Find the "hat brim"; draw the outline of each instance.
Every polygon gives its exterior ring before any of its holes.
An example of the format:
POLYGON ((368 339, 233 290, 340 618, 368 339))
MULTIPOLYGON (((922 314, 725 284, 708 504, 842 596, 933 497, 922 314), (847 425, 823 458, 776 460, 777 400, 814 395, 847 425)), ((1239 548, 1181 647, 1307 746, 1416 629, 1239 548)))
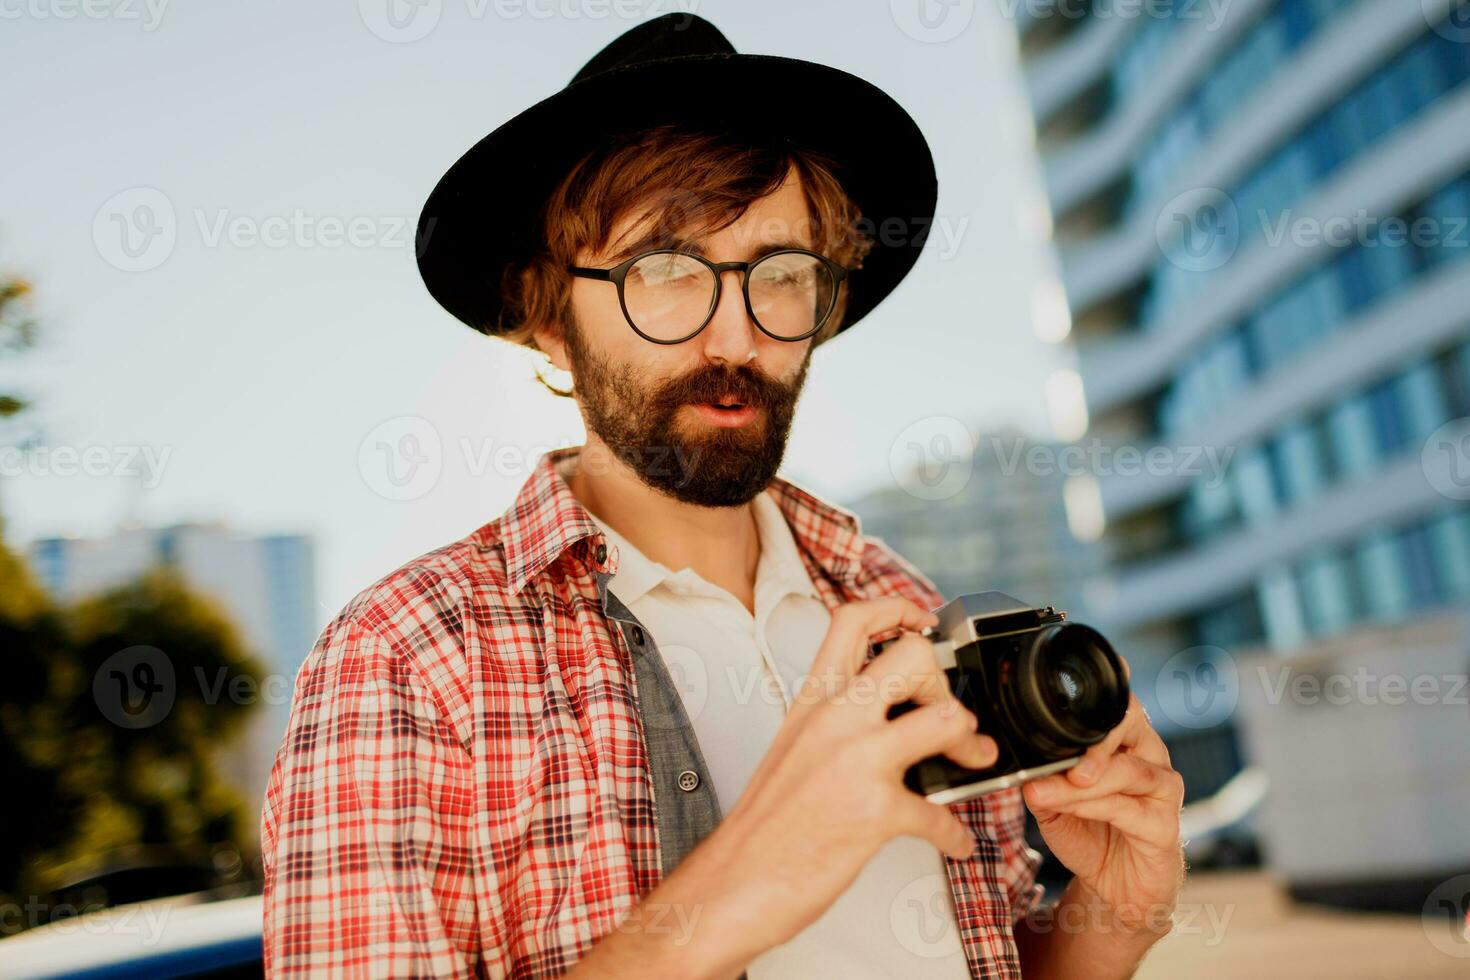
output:
POLYGON ((431 294, 449 313, 478 331, 494 335, 501 310, 500 284, 505 265, 525 261, 542 244, 538 216, 543 204, 574 163, 606 136, 672 121, 708 129, 713 124, 756 138, 785 139, 838 160, 837 178, 858 207, 875 244, 858 271, 848 278, 848 306, 839 334, 857 323, 897 286, 918 259, 934 217, 938 184, 930 150, 916 123, 900 105, 875 85, 837 68, 778 56, 731 53, 684 56, 607 71, 570 85, 513 118, 479 141, 445 173, 427 200, 418 224, 418 267, 431 294))

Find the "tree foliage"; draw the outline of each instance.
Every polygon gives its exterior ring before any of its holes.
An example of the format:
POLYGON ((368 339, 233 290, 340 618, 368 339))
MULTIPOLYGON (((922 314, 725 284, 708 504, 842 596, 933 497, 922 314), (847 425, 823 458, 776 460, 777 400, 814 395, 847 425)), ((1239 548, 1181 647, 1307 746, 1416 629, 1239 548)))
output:
POLYGON ((180 855, 206 855, 222 844, 246 853, 254 822, 220 769, 231 741, 254 704, 229 694, 238 677, 262 677, 264 669, 246 653, 235 629, 213 604, 189 591, 173 574, 162 568, 131 584, 69 606, 56 606, 44 595, 15 556, 0 548, 0 642, 11 682, 0 686, 0 734, 6 745, 0 776, 13 795, 6 812, 8 845, 0 859, 0 892, 19 898, 48 895, 91 870, 104 870, 109 857, 140 846, 161 845, 180 855), (109 666, 139 649, 153 669, 154 697, 171 699, 165 714, 134 728, 120 709, 124 696, 136 700, 137 692, 116 689, 109 666))

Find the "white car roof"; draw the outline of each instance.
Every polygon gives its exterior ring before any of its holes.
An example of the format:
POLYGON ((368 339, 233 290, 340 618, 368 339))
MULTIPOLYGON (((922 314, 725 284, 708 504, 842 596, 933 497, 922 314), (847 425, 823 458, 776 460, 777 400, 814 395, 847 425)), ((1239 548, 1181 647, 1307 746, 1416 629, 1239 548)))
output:
POLYGON ((113 907, 55 921, 0 941, 0 976, 12 978, 39 978, 150 960, 220 945, 260 939, 262 928, 262 899, 259 895, 211 902, 200 896, 188 896, 113 907))

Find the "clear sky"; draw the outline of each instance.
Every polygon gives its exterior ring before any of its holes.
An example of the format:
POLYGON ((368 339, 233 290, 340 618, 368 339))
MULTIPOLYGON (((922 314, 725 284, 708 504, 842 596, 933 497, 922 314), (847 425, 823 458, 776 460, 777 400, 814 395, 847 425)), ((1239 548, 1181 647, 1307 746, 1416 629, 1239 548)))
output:
MULTIPOLYGON (((414 266, 410 231, 428 190, 463 150, 515 113, 559 89, 596 50, 634 24, 676 6, 636 0, 351 0, 236 4, 146 0, 0 0, 0 52, 8 96, 0 105, 7 150, 0 158, 0 270, 32 280, 45 348, 5 374, 35 398, 46 452, 19 471, 12 456, 0 471, 0 505, 13 543, 48 535, 107 534, 126 521, 222 520, 247 532, 307 532, 317 540, 322 621, 364 586, 410 557, 459 537, 503 511, 544 448, 581 441, 575 408, 540 391, 526 356, 459 326, 428 297, 414 266), (387 469, 384 455, 424 461, 417 470, 387 469)), ((782 473, 835 500, 847 501, 892 479, 889 456, 900 434, 932 417, 957 416, 974 433, 1008 425, 1047 434, 1046 379, 1069 355, 1036 339, 1035 296, 1053 266, 1011 29, 989 0, 933 6, 941 21, 915 21, 914 2, 712 0, 678 6, 706 16, 741 50, 830 63, 875 82, 912 112, 932 145, 940 176, 940 211, 958 242, 934 241, 904 284, 866 321, 816 354, 782 473)))

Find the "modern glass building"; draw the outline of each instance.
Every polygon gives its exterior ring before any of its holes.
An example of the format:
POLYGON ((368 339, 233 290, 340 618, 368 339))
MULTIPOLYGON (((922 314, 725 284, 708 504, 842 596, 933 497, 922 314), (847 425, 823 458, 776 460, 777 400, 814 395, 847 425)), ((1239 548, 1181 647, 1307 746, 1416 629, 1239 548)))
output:
MULTIPOLYGON (((1102 468, 1094 475, 1111 565, 1090 593, 1093 609, 1158 681, 1140 690, 1160 726, 1185 749, 1180 767, 1195 789, 1218 783, 1236 756, 1235 735, 1268 767, 1292 761, 1245 729, 1255 691, 1246 667, 1271 657, 1320 666, 1349 648, 1386 671, 1400 648, 1443 650, 1464 669, 1470 577, 1470 9, 1455 0, 1190 0, 1147 4, 1079 2, 1023 5, 1017 26, 1090 421, 1089 437, 1157 461, 1143 469, 1102 468), (1231 669, 1242 711, 1219 713, 1217 725, 1192 724, 1187 707, 1171 702, 1163 664, 1183 677, 1208 660, 1212 679, 1231 669)), ((1287 809, 1297 804, 1273 772, 1275 842, 1298 841, 1287 809)), ((1470 799, 1436 800, 1465 814, 1470 799)))

